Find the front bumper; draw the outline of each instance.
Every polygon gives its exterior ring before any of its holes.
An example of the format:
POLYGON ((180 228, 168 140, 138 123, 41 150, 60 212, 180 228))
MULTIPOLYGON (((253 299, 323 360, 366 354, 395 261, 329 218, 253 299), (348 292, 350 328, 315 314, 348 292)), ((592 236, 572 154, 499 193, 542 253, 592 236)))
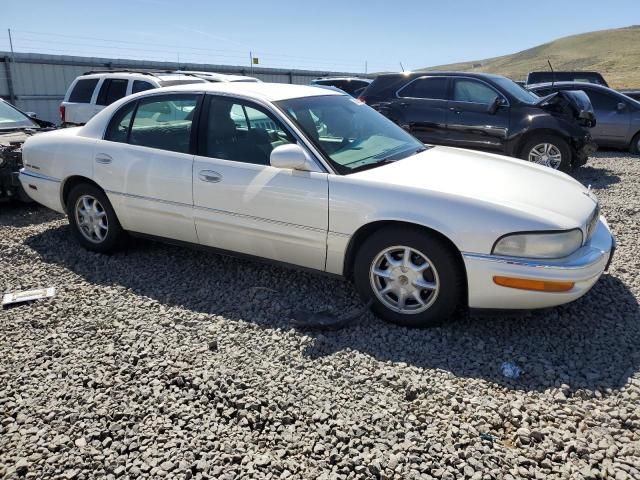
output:
POLYGON ((469 308, 508 309, 530 309, 550 307, 574 301, 588 292, 608 267, 615 248, 615 240, 604 218, 600 217, 598 225, 590 241, 568 257, 556 260, 537 260, 470 253, 462 253, 466 268, 468 281, 469 308), (564 292, 546 292, 516 289, 497 285, 493 280, 493 276, 499 276, 556 282, 575 282, 573 288, 564 292))

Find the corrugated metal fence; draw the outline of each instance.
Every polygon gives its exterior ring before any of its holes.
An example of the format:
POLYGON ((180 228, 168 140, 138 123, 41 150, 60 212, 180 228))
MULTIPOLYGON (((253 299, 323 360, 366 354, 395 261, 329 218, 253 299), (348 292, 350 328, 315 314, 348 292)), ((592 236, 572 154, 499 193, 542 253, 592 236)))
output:
POLYGON ((329 76, 363 76, 358 74, 343 72, 292 70, 257 67, 252 69, 248 67, 222 65, 162 62, 102 58, 50 55, 46 54, 0 52, 0 97, 11 102, 24 111, 35 112, 39 118, 54 122, 59 120, 58 107, 64 96, 68 87, 77 76, 91 69, 192 70, 255 76, 264 82, 307 84, 314 78, 329 76))

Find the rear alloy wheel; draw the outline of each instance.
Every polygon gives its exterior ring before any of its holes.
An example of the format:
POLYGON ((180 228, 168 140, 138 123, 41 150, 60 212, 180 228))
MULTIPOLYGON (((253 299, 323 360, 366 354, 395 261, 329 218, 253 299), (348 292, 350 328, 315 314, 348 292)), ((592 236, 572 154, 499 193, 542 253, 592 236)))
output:
POLYGON ((535 136, 526 142, 522 149, 522 153, 521 158, 534 163, 565 172, 569 170, 571 166, 571 151, 567 142, 560 138, 552 135, 535 136))
POLYGON ((87 184, 80 184, 71 191, 67 200, 67 211, 69 222, 75 237, 81 245, 90 250, 102 253, 106 253, 117 249, 123 242, 125 234, 109 201, 103 191, 93 185, 87 184))
POLYGON ((356 255, 354 267, 354 280, 356 288, 365 302, 372 301, 372 311, 382 319, 404 326, 417 327, 434 326, 450 318, 461 304, 464 290, 464 273, 455 252, 447 243, 436 236, 415 228, 402 226, 382 229, 370 236, 362 245, 356 255))

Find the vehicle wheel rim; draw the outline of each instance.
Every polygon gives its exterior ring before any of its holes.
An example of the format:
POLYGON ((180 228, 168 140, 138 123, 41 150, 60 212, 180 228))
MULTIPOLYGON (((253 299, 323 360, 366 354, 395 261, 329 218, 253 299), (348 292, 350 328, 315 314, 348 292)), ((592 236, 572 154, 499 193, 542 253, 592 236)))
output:
POLYGON ((530 152, 528 157, 529 161, 535 163, 549 167, 557 170, 560 166, 562 161, 562 154, 560 150, 556 145, 549 143, 542 143, 533 147, 530 152))
POLYGON ((375 295, 384 306, 395 312, 403 314, 417 314, 425 311, 432 306, 438 295, 440 287, 439 275, 432 261, 423 253, 413 248, 405 246, 394 246, 385 249, 376 256, 371 265, 370 272, 370 281, 375 295))
POLYGON ((94 197, 90 195, 83 195, 77 199, 75 206, 75 217, 77 226, 82 235, 91 242, 98 244, 104 241, 108 233, 108 219, 106 211, 99 201, 94 197))

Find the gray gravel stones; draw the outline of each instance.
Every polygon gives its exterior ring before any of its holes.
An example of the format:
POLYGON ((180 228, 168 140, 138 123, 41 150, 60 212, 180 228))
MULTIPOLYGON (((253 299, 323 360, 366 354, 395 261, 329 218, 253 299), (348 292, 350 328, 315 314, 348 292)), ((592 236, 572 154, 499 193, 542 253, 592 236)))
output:
POLYGON ((470 314, 440 328, 421 331, 394 327, 367 316, 346 329, 319 334, 290 329, 287 315, 298 309, 346 311, 360 307, 352 286, 337 280, 160 244, 137 241, 125 252, 109 256, 88 253, 72 243, 64 217, 40 208, 2 205, 0 213, 0 288, 7 291, 54 285, 59 293, 53 299, 0 311, 0 478, 132 479, 137 478, 405 479, 640 478, 640 257, 637 252, 640 235, 640 157, 603 152, 574 175, 594 188, 619 244, 612 268, 585 298, 564 307, 509 316, 470 314), (503 378, 499 366, 508 360, 524 370, 518 379, 503 378))

